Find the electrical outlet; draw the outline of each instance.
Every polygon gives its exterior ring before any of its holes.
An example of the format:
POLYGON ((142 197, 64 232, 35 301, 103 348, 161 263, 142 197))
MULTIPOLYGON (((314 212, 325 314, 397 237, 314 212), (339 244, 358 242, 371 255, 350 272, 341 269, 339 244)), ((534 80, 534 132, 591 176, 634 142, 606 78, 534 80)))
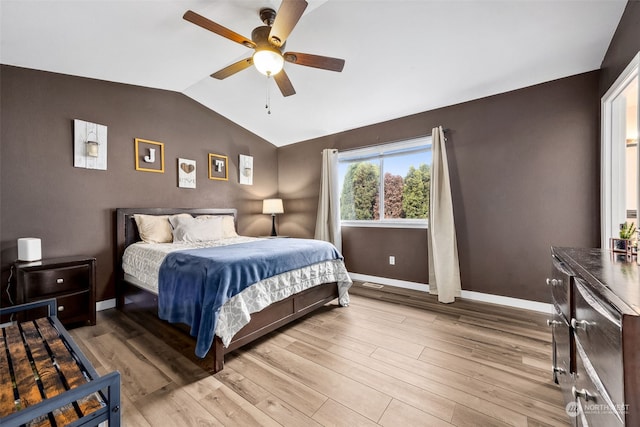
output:
POLYGON ((395 256, 389 256, 389 264, 391 265, 395 265, 395 256))

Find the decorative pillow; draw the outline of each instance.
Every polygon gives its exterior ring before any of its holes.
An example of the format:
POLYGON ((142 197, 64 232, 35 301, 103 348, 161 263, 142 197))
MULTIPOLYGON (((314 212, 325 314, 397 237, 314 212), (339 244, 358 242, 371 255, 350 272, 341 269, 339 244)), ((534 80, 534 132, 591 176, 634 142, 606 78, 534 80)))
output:
POLYGON ((222 218, 222 223, 223 233, 225 238, 233 237, 237 237, 238 235, 235 226, 235 219, 233 216, 229 215, 223 215, 222 218))
POLYGON ((168 219, 173 227, 173 239, 174 243, 187 242, 196 242, 216 240, 224 238, 222 222, 222 218, 218 216, 210 216, 206 217, 199 217, 195 218, 191 217, 173 217, 168 219))
POLYGON ((168 215, 153 215, 135 214, 134 218, 136 222, 139 234, 142 240, 147 243, 168 243, 172 242, 173 238, 171 226, 168 215))
POLYGON ((173 232, 170 221, 170 218, 179 217, 184 217, 193 218, 188 214, 166 215, 155 215, 135 214, 134 218, 136 222, 139 234, 142 240, 147 243, 171 243, 173 240, 173 232))
POLYGON ((233 215, 200 215, 195 217, 195 219, 200 220, 205 220, 211 218, 220 218, 222 226, 223 234, 223 238, 238 237, 235 227, 235 219, 233 215))

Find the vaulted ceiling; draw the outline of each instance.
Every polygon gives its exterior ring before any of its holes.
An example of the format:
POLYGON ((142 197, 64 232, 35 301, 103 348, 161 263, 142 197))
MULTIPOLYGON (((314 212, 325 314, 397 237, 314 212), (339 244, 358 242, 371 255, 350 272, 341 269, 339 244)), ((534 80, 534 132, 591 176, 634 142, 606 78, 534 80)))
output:
POLYGON ((1 0, 0 63, 11 65, 181 92, 275 145, 281 146, 584 72, 598 69, 625 7, 625 0, 486 1, 384 0, 308 0, 309 5, 287 41, 286 50, 343 58, 347 62, 341 74, 288 63, 284 66, 297 94, 284 98, 275 83, 251 68, 220 81, 209 77, 211 73, 251 55, 253 51, 184 20, 182 16, 188 8, 250 39, 253 28, 263 25, 257 13, 264 6, 279 10, 280 0, 204 1, 162 0, 95 0, 73 1, 51 0, 1 0), (264 107, 269 96, 271 115, 264 107))

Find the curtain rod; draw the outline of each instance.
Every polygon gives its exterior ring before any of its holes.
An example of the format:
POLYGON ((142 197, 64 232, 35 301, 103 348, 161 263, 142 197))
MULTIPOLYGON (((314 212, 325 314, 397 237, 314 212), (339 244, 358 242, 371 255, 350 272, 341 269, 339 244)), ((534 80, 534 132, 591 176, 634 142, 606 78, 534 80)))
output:
MULTIPOLYGON (((345 152, 363 149, 376 147, 386 145, 417 138, 431 136, 432 134, 430 131, 430 133, 419 135, 413 137, 385 142, 368 145, 344 149, 333 149, 341 152, 345 152)), ((450 130, 447 128, 442 131, 447 132, 450 130)))

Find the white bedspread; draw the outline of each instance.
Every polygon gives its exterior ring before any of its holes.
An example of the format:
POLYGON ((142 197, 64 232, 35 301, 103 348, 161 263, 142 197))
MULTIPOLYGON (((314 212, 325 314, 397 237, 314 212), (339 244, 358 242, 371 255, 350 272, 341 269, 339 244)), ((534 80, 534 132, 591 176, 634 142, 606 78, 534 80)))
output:
MULTIPOLYGON (((304 290, 324 283, 337 282, 339 291, 339 304, 345 306, 349 304, 348 290, 352 283, 342 260, 333 260, 316 264, 271 277, 254 284, 226 302, 221 309, 216 326, 216 333, 226 347, 237 332, 250 321, 251 314, 260 311, 275 302, 279 301, 304 290)), ((133 278, 132 282, 141 287, 156 294, 158 293, 158 275, 161 264, 168 253, 175 251, 204 247, 221 246, 248 242, 261 239, 241 236, 208 242, 190 243, 173 243, 151 244, 139 242, 126 247, 123 257, 123 269, 128 279, 133 278)))

